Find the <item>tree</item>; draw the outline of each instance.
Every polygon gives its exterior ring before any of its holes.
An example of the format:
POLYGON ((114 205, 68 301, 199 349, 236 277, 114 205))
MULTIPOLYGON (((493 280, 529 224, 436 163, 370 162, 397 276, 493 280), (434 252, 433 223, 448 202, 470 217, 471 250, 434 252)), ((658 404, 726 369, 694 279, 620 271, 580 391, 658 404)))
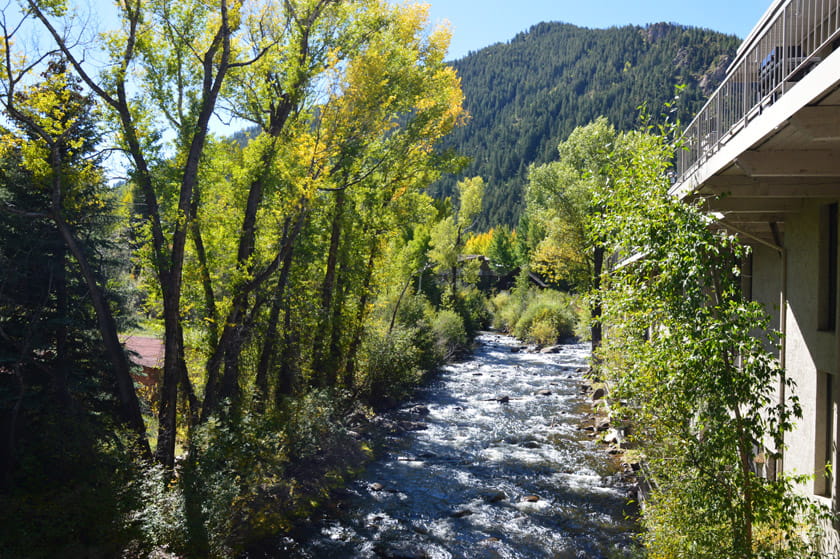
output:
POLYGON ((597 349, 601 341, 600 308, 600 285, 604 264, 604 244, 598 234, 592 234, 603 214, 603 199, 608 198, 618 169, 622 168, 627 156, 623 137, 602 117, 588 125, 575 129, 566 141, 558 146, 559 161, 531 168, 526 195, 526 213, 533 227, 539 228, 543 233, 532 250, 531 260, 534 268, 557 282, 563 282, 590 295, 591 335, 593 349, 597 349))
POLYGON ((620 260, 635 256, 634 261, 611 269, 603 291, 604 317, 610 333, 599 352, 604 361, 602 370, 614 385, 612 396, 618 407, 614 413, 633 421, 635 441, 640 444, 654 489, 644 512, 646 550, 654 556, 731 557, 813 557, 816 540, 805 531, 818 527, 816 507, 793 487, 800 479, 784 475, 761 477, 761 464, 778 457, 784 448, 784 435, 802 414, 792 384, 768 349, 776 345, 779 334, 767 330, 768 316, 760 304, 745 299, 740 290, 739 263, 749 249, 720 229, 696 206, 670 197, 667 172, 674 151, 665 134, 633 133, 623 138, 632 156, 614 170, 612 188, 596 199, 603 209, 602 218, 594 224, 593 235, 620 260), (786 400, 776 401, 780 381, 786 384, 786 400))
POLYGON ((452 215, 446 216, 433 226, 431 230, 431 243, 430 258, 436 262, 436 269, 440 272, 448 272, 449 276, 450 295, 453 305, 457 300, 457 282, 462 248, 465 241, 464 236, 472 226, 475 218, 480 211, 484 192, 484 180, 480 177, 469 178, 458 182, 459 203, 452 215))
MULTIPOLYGON (((2 106, 17 129, 18 134, 6 133, 3 143, 16 149, 19 165, 27 170, 33 187, 49 194, 40 200, 46 207, 20 209, 8 204, 4 206, 6 212, 36 218, 47 218, 52 221, 66 248, 72 256, 85 283, 96 314, 101 339, 110 359, 122 412, 122 419, 137 435, 139 447, 149 453, 145 427, 130 373, 128 360, 119 341, 117 325, 105 287, 106 279, 97 272, 91 260, 92 245, 87 247, 76 228, 104 205, 96 187, 102 184, 101 171, 89 157, 95 148, 95 134, 89 101, 81 93, 79 83, 67 74, 65 61, 52 59, 48 63, 41 84, 26 85, 35 64, 14 64, 11 58, 13 33, 4 24, 3 49, 7 56, 4 66, 2 106)), ((65 264, 60 261, 61 279, 65 264)), ((59 291, 65 283, 59 278, 59 291)), ((58 340, 59 348, 67 342, 58 340)))

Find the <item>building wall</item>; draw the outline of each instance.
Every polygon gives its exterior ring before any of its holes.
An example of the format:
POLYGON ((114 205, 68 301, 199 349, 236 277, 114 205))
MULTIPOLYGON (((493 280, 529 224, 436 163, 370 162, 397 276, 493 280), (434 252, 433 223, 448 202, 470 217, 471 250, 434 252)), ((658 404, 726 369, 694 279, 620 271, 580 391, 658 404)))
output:
MULTIPOLYGON (((826 458, 836 462, 837 420, 837 406, 840 383, 837 364, 837 327, 832 331, 820 329, 818 310, 821 303, 819 287, 822 275, 820 246, 825 240, 820 230, 821 208, 832 200, 808 200, 800 213, 791 215, 785 223, 784 243, 786 250, 787 280, 787 300, 785 338, 785 363, 788 377, 794 380, 803 416, 787 439, 788 448, 784 458, 784 469, 787 473, 816 474, 804 490, 815 495, 836 498, 838 483, 821 475, 826 458)), ((779 306, 782 271, 782 261, 778 253, 767 247, 755 247, 753 255, 753 274, 752 289, 753 299, 762 302, 774 319, 774 327, 779 328, 779 306)))

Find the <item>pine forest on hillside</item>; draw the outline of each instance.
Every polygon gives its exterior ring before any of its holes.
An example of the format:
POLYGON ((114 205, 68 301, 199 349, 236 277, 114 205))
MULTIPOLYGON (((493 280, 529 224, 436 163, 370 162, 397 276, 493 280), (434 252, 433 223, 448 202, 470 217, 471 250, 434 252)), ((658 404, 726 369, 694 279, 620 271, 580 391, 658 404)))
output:
POLYGON ((557 145, 576 128, 604 116, 620 130, 633 130, 638 124, 639 105, 646 104, 654 113, 674 96, 676 85, 686 85, 680 94, 679 117, 687 123, 722 79, 739 43, 736 37, 708 30, 664 23, 653 24, 646 27, 630 26, 602 29, 588 29, 562 23, 540 23, 506 43, 492 45, 451 63, 461 79, 469 121, 450 135, 442 144, 471 159, 462 175, 442 179, 431 189, 434 196, 450 196, 460 176, 483 176, 487 183, 484 210, 477 223, 479 231, 500 224, 515 225, 524 205, 522 190, 531 163, 545 163, 555 158, 557 145))

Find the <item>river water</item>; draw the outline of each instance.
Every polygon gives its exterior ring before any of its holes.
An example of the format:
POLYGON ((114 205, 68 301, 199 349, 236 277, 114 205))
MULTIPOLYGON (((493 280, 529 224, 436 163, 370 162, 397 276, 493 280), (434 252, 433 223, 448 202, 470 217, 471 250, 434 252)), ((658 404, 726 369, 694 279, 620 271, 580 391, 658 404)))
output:
POLYGON ((445 366, 436 379, 418 392, 415 400, 391 418, 411 421, 418 430, 387 440, 385 451, 345 493, 336 509, 316 520, 282 545, 281 556, 300 558, 619 558, 632 556, 634 523, 626 518, 636 512, 627 502, 627 487, 615 482, 616 466, 608 458, 603 447, 578 428, 590 410, 581 388, 582 371, 589 355, 589 345, 566 345, 556 354, 511 351, 520 345, 514 338, 486 332, 477 338, 478 347, 468 360, 445 366))

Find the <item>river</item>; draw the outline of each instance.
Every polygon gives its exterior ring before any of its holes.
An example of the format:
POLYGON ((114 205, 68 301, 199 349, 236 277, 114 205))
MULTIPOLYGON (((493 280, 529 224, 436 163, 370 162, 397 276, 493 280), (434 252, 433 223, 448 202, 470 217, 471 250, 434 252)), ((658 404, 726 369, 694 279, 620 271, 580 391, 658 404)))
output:
POLYGON ((395 420, 411 420, 417 430, 388 440, 384 451, 344 493, 338 506, 281 543, 278 557, 311 558, 609 558, 631 557, 633 550, 634 508, 627 503, 627 487, 615 481, 617 468, 597 442, 579 427, 590 410, 585 395, 581 393, 582 373, 589 355, 589 345, 564 345, 559 353, 549 354, 511 351, 521 345, 514 338, 485 332, 477 338, 477 348, 468 360, 448 365, 426 386, 418 391, 415 400, 391 416, 395 420))

